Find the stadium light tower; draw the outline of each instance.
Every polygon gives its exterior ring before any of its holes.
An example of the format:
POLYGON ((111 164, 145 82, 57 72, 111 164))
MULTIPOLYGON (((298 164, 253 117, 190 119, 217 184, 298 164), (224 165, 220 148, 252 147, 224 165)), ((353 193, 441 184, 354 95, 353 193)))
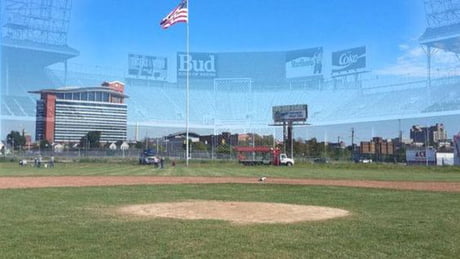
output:
POLYGON ((70 22, 71 6, 71 0, 2 0, 3 9, 2 38, 19 41, 25 41, 60 46, 66 45, 67 41, 67 34, 70 22))
POLYGON ((419 40, 427 56, 427 86, 428 100, 431 100, 431 80, 432 60, 435 53, 436 55, 437 50, 442 50, 455 53, 458 55, 460 52, 460 0, 424 0, 426 16, 427 28, 419 40))
POLYGON ((425 8, 427 24, 429 28, 436 28, 450 25, 460 23, 460 0, 425 0, 425 8))

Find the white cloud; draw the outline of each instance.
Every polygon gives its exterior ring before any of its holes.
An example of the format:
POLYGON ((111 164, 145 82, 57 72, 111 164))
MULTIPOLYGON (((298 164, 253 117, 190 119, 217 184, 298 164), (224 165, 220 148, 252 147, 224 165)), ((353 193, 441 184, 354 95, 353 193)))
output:
POLYGON ((399 47, 400 50, 406 50, 410 48, 410 46, 406 44, 400 44, 399 47))
MULTIPOLYGON (((405 44, 399 45, 399 49, 403 51, 403 54, 397 58, 396 63, 387 67, 374 71, 379 75, 394 76, 425 77, 427 74, 427 56, 425 50, 420 46, 411 47, 405 44)), ((442 50, 436 50, 432 57, 432 77, 442 77, 456 75, 460 75, 460 60, 454 53, 446 52, 442 50)))

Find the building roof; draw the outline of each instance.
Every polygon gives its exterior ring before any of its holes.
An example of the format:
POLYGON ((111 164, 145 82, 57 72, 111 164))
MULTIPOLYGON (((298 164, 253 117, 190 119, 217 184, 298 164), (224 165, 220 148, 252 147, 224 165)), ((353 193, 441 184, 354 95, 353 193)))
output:
POLYGON ((39 90, 29 91, 29 93, 39 94, 50 93, 55 93, 53 94, 60 93, 67 93, 86 92, 101 91, 110 93, 113 95, 118 97, 129 98, 129 96, 119 92, 107 87, 62 87, 64 88, 52 89, 43 89, 39 90))
POLYGON ((453 24, 445 26, 433 28, 427 28, 423 35, 421 36, 419 40, 421 44, 437 48, 456 53, 460 53, 460 23, 456 23, 458 24, 453 24))

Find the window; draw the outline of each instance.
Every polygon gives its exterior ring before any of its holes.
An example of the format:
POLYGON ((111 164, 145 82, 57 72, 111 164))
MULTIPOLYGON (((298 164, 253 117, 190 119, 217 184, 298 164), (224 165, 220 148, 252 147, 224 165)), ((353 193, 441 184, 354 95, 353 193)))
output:
POLYGON ((73 93, 73 98, 71 99, 76 100, 80 100, 81 96, 80 97, 80 93, 73 93))
POLYGON ((96 101, 101 102, 102 100, 102 92, 95 92, 96 97, 96 101))

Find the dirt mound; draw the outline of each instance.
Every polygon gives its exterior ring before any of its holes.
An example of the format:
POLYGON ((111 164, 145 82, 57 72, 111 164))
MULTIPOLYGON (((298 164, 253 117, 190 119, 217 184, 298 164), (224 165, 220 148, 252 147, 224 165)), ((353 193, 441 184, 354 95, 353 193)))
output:
POLYGON ((198 201, 185 201, 187 202, 164 203, 159 203, 139 205, 132 205, 123 207, 118 210, 121 214, 148 217, 156 217, 197 220, 200 219, 229 221, 238 224, 272 223, 292 223, 306 221, 314 221, 325 220, 349 215, 349 211, 334 208, 285 204, 273 203, 247 202, 198 201))

